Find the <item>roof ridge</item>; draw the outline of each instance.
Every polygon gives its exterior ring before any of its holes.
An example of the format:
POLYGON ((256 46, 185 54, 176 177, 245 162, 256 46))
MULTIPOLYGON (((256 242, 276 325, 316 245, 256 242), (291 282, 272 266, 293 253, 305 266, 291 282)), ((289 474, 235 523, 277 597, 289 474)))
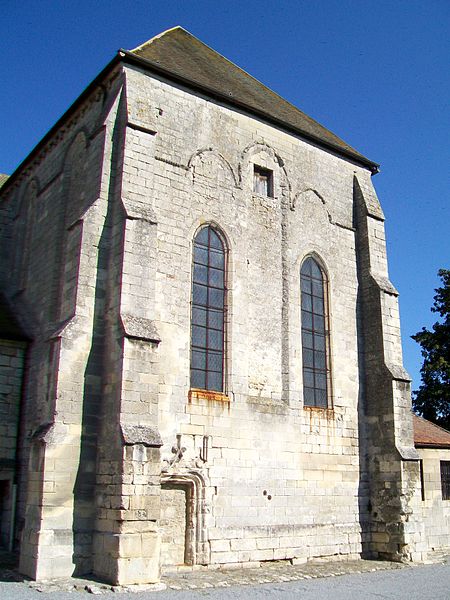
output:
MULTIPOLYGON (((134 48, 128 51, 135 53, 133 52, 135 52, 152 43, 156 40, 173 31, 178 29, 183 31, 191 35, 190 32, 181 26, 177 25, 175 26, 167 29, 154 36, 153 37, 134 48)), ((191 36, 194 37, 196 36, 191 36)))
MULTIPOLYGON (((220 57, 235 68, 239 70, 259 85, 263 86, 268 91, 283 102, 288 104, 297 111, 301 113, 307 118, 316 121, 300 109, 294 104, 279 94, 270 87, 264 83, 240 66, 204 42, 199 38, 183 27, 179 25, 177 25, 162 32, 154 36, 142 44, 128 51, 134 53, 166 35, 167 34, 177 30, 181 31, 201 44, 220 57)), ((331 134, 336 135, 330 130, 322 125, 321 126, 328 130, 331 134)))
MULTIPOLYGON (((238 69, 257 83, 265 87, 265 88, 285 102, 289 102, 287 100, 259 80, 237 64, 207 44, 202 40, 180 25, 177 25, 162 32, 154 36, 145 42, 133 49, 128 51, 134 53, 170 33, 179 30, 198 42, 212 52, 220 57, 234 67, 238 69)), ((294 104, 290 104, 297 110, 299 110, 294 104)))
POLYGON ((142 62, 150 69, 154 68, 166 75, 178 78, 186 85, 191 85, 250 111, 264 118, 268 118, 279 125, 293 129, 316 143, 322 144, 333 151, 349 156, 354 160, 360 161, 374 173, 378 171, 378 165, 368 159, 325 126, 304 112, 235 63, 206 44, 190 32, 178 25, 165 31, 130 51, 122 51, 130 57, 142 62))

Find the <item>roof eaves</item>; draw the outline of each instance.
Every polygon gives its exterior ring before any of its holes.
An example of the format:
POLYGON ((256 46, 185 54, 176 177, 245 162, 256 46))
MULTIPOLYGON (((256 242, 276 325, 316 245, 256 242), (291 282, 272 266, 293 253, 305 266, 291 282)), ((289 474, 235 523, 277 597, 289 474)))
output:
POLYGON ((140 57, 125 49, 121 49, 119 53, 124 62, 140 66, 148 70, 164 76, 169 79, 180 83, 189 88, 197 90, 206 93, 207 95, 224 103, 241 108, 250 113, 262 118, 266 121, 298 135, 341 156, 345 156, 358 164, 368 168, 374 174, 378 173, 380 165, 369 160, 358 154, 341 148, 333 144, 293 126, 263 111, 257 109, 235 98, 226 95, 212 88, 175 73, 148 59, 140 57))
POLYGON ((276 118, 265 112, 256 109, 239 100, 225 95, 213 89, 177 74, 147 59, 137 56, 125 49, 120 49, 113 58, 76 99, 18 166, 3 184, 1 190, 2 194, 13 185, 18 175, 22 170, 42 149, 56 132, 79 107, 82 102, 90 95, 92 91, 119 62, 134 64, 178 82, 189 88, 204 92, 209 96, 227 104, 241 108, 248 112, 262 118, 266 121, 301 136, 306 139, 339 155, 346 156, 356 163, 370 169, 373 175, 378 173, 380 165, 350 151, 345 150, 288 124, 276 118))
POLYGON ((449 449, 450 451, 450 444, 442 443, 422 442, 415 442, 414 444, 416 448, 424 448, 449 449))

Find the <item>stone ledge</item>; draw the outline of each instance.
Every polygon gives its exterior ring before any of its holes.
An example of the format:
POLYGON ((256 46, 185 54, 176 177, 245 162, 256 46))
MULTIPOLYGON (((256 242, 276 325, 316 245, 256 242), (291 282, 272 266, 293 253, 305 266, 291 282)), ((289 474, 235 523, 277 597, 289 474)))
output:
POLYGON ((122 204, 125 211, 126 219, 131 220, 138 220, 145 221, 150 224, 153 225, 157 224, 157 219, 155 214, 152 208, 142 202, 137 202, 139 201, 123 198, 122 199, 122 204))
POLYGON ((387 277, 377 274, 372 272, 371 275, 372 279, 380 290, 390 295, 398 297, 399 293, 387 277))
POLYGON ((139 317, 128 314, 121 314, 121 318, 124 331, 125 337, 159 344, 161 340, 154 321, 143 317, 139 317))
POLYGON ((125 445, 132 445, 141 444, 148 447, 161 447, 163 443, 160 433, 156 427, 148 425, 130 425, 122 424, 121 427, 122 438, 125 445))
POLYGON ((221 392, 214 391, 194 388, 191 388, 188 393, 188 399, 190 403, 193 400, 200 400, 215 401, 227 403, 230 403, 230 399, 229 396, 221 392))
POLYGON ((420 459, 419 455, 417 451, 413 446, 409 447, 405 446, 397 445, 397 451, 399 452, 400 456, 403 461, 419 461, 420 459))

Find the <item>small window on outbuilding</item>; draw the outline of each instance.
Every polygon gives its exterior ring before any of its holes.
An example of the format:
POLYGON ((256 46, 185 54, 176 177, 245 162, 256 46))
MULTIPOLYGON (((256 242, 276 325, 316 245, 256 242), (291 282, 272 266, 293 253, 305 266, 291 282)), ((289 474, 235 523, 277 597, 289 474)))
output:
POLYGON ((450 500, 450 461, 441 461, 440 464, 441 479, 442 495, 442 500, 450 500))
POLYGON ((255 165, 254 164, 253 191, 253 192, 260 195, 271 197, 273 197, 273 173, 271 170, 255 165))
POLYGON ((419 464, 420 479, 421 489, 421 500, 425 502, 425 483, 424 472, 423 461, 424 460, 420 459, 419 464))

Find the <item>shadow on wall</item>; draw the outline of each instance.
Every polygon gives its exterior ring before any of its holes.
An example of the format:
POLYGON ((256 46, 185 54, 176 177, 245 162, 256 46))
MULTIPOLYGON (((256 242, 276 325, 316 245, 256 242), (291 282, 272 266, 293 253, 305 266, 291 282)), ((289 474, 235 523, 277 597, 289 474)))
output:
POLYGON ((119 109, 123 117, 116 120, 112 140, 111 164, 112 168, 108 193, 108 207, 101 236, 99 242, 96 275, 94 313, 91 346, 85 370, 84 382, 81 438, 79 465, 74 487, 74 503, 73 524, 74 546, 73 561, 75 566, 73 575, 77 576, 90 573, 93 569, 93 539, 96 523, 96 485, 98 450, 98 444, 101 434, 101 419, 106 409, 102 404, 102 394, 104 382, 104 367, 106 338, 107 282, 108 265, 110 260, 112 224, 116 208, 120 210, 121 170, 115 168, 123 159, 124 140, 126 107, 122 101, 119 109))

